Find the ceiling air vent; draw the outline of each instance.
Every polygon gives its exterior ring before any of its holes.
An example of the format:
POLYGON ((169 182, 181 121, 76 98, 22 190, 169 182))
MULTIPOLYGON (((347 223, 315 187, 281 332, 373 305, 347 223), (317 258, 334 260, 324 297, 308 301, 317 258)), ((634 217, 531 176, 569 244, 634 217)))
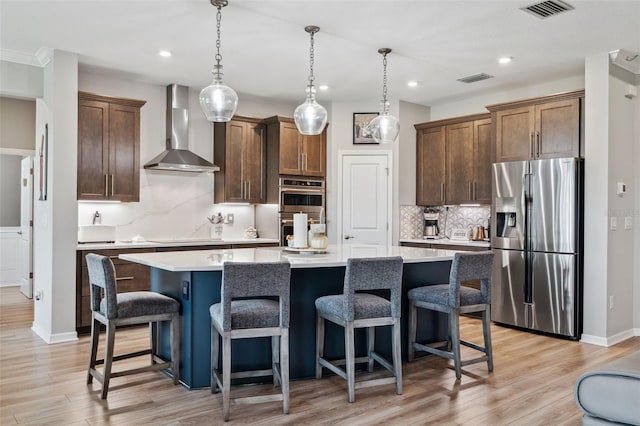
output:
POLYGON ((520 9, 535 16, 541 19, 543 19, 574 9, 573 6, 559 0, 551 0, 540 2, 520 9))
POLYGON ((458 79, 456 80, 465 83, 473 83, 479 81, 488 79, 493 78, 493 76, 483 73, 482 73, 474 75, 458 79))

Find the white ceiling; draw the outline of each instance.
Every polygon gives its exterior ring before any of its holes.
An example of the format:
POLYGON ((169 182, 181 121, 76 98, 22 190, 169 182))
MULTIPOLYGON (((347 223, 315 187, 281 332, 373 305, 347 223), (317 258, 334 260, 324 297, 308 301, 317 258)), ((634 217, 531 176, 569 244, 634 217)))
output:
MULTIPOLYGON (((394 50, 388 57, 389 97, 426 105, 461 99, 500 89, 538 83, 582 73, 586 56, 619 49, 640 53, 640 0, 616 1, 567 0, 576 9, 542 20, 518 9, 536 1, 505 0, 501 1, 311 0, 229 0, 229 6, 222 11, 222 52, 226 83, 242 94, 292 102, 303 100, 309 64, 309 36, 304 30, 305 25, 317 25, 315 64, 316 84, 329 84, 331 90, 317 94, 319 101, 376 101, 381 98, 382 60, 376 49, 388 46, 394 50), (495 78, 471 84, 459 83, 456 79, 478 73, 492 74, 495 78), (497 58, 504 55, 515 57, 510 65, 498 65, 497 58), (407 80, 419 80, 418 88, 407 88, 407 80)), ((0 58, 33 57, 43 48, 53 48, 77 53, 82 69, 163 85, 174 83, 200 88, 210 84, 215 46, 215 9, 208 0, 48 0, 42 1, 0 0, 0 58), (170 49, 174 55, 167 60, 157 55, 158 49, 170 49)))

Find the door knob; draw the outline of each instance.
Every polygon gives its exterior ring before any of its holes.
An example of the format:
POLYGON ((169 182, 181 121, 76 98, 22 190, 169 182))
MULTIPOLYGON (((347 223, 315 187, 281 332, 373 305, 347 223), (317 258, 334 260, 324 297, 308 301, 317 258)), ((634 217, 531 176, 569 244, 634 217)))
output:
POLYGON ((344 239, 349 240, 347 239, 355 238, 355 237, 350 235, 346 235, 345 234, 344 239))

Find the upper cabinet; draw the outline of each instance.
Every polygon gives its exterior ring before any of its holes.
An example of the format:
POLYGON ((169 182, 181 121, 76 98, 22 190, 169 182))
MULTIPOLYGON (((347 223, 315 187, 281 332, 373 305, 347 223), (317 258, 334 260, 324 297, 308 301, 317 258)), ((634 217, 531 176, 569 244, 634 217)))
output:
POLYGON ((489 204, 491 199, 491 121, 488 114, 474 115, 430 122, 416 125, 417 135, 417 180, 416 205, 422 205, 465 204, 463 203, 489 204))
POLYGON ((77 196, 78 200, 115 200, 127 202, 139 201, 139 177, 140 167, 139 156, 140 134, 140 108, 147 102, 137 100, 107 97, 79 91, 78 98, 78 159, 77 196))
POLYGON ((581 120, 584 96, 584 90, 556 95, 488 106, 491 112, 494 125, 495 144, 495 162, 502 162, 564 157, 582 157, 581 134, 581 120))
POLYGON ((238 116, 234 116, 228 123, 214 123, 214 163, 219 165, 221 169, 214 177, 214 203, 235 202, 264 203, 266 195, 266 149, 265 126, 260 119, 238 116))
POLYGON ((277 163, 279 175, 285 175, 316 177, 325 178, 326 168, 326 127, 320 135, 303 135, 299 133, 293 119, 277 116, 273 116, 262 121, 267 125, 267 143, 269 151, 269 165, 274 168, 277 163))

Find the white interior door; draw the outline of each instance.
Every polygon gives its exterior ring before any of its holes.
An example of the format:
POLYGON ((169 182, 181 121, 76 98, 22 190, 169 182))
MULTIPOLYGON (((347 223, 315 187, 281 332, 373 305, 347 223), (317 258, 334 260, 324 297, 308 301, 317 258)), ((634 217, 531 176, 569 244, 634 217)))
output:
POLYGON ((341 152, 341 175, 339 179, 341 190, 338 216, 341 220, 339 228, 343 242, 387 245, 391 240, 390 232, 391 226, 390 221, 391 217, 390 152, 377 151, 369 154, 341 152))
POLYGON ((32 234, 33 202, 33 156, 23 158, 21 165, 21 213, 19 262, 20 268, 20 289, 23 294, 29 298, 33 297, 32 254, 32 242, 33 238, 32 234))

